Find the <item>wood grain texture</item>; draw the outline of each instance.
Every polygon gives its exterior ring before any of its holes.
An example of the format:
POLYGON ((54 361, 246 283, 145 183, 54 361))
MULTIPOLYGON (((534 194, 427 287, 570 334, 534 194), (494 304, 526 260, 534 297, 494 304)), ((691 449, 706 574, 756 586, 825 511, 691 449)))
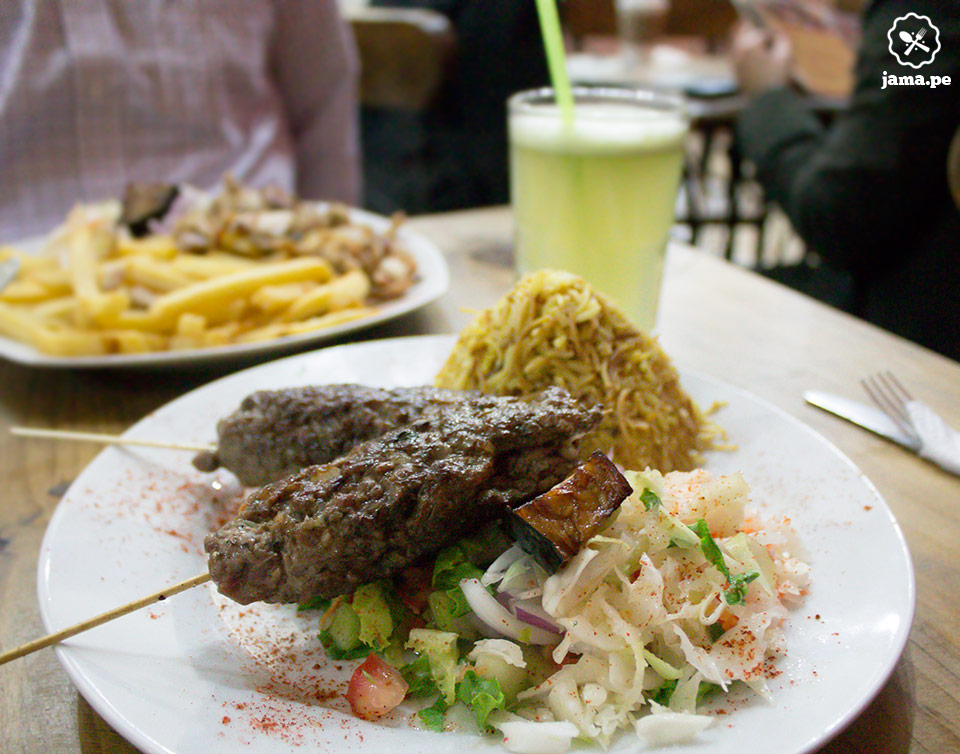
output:
MULTIPOLYGON (((676 247, 669 257, 661 317, 661 341, 679 365, 712 374, 770 401, 810 425, 850 456, 883 494, 903 528, 917 568, 918 610, 908 650, 880 695, 854 723, 822 751, 831 754, 960 751, 960 613, 955 604, 960 585, 960 480, 895 446, 804 404, 799 394, 806 388, 823 389, 861 400, 859 378, 880 368, 890 368, 911 390, 960 428, 960 365, 798 295, 782 287, 693 250, 676 247)), ((199 371, 96 373, 34 370, 0 364, 0 634, 0 648, 9 648, 45 633, 37 609, 35 568, 45 527, 64 487, 99 450, 88 445, 10 437, 7 430, 11 425, 44 426, 92 432, 118 432, 176 396, 243 364, 199 371)), ((128 754, 134 751, 77 694, 49 648, 0 668, 0 750, 5 754, 128 754)), ((492 303, 513 281, 509 266, 511 219, 506 210, 484 210, 413 219, 410 225, 434 239, 447 253, 453 284, 447 296, 423 310, 361 334, 363 338, 458 331, 470 318, 472 312, 492 303)))

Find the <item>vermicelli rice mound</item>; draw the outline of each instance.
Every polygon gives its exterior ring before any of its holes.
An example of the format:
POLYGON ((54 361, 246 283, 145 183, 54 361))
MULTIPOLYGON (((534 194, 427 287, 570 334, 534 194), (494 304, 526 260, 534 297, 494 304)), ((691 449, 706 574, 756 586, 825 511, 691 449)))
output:
POLYGON ((638 330, 614 305, 581 278, 565 272, 544 270, 526 276, 494 306, 480 313, 464 330, 436 378, 436 386, 452 389, 476 389, 493 394, 525 396, 550 386, 562 387, 586 404, 604 406, 604 417, 599 427, 580 443, 584 457, 596 449, 613 450, 615 461, 628 468, 654 468, 663 472, 694 469, 701 461, 700 451, 705 450, 718 432, 682 388, 676 370, 656 339, 638 330))

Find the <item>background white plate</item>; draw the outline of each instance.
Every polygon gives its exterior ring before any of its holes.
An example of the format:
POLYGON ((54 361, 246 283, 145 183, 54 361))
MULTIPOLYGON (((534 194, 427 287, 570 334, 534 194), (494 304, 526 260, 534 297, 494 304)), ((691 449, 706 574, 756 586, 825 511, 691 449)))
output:
POLYGON ((567 57, 568 74, 573 82, 581 85, 642 86, 658 89, 683 91, 693 88, 703 91, 711 87, 735 93, 737 89, 737 81, 729 59, 716 56, 693 54, 668 45, 654 45, 643 62, 639 62, 634 55, 626 51, 610 54, 602 54, 587 52, 574 53, 567 57))
MULTIPOLYGON (((797 754, 815 749, 854 718, 882 686, 905 645, 914 609, 914 583, 909 554, 894 516, 866 478, 832 445, 794 418, 747 393, 703 375, 682 370, 683 384, 701 405, 726 402, 717 417, 738 450, 709 453, 706 466, 719 473, 742 470, 763 516, 788 515, 811 553, 813 588, 805 604, 791 615, 787 627, 788 656, 780 661, 771 704, 756 699, 719 705, 727 713, 683 750, 692 754, 797 754)), ((215 754, 241 751, 277 754, 303 744, 303 752, 433 752, 460 754, 465 750, 503 751, 497 740, 458 733, 437 734, 410 729, 404 709, 385 724, 364 723, 349 716, 344 699, 329 692, 344 689, 352 663, 328 663, 314 638, 316 617, 297 617, 290 606, 238 606, 225 600, 208 584, 76 637, 57 649, 59 658, 82 694, 111 725, 136 746, 148 753, 215 754)), ((221 473, 222 491, 212 495, 211 477, 192 470, 188 454, 172 451, 108 448, 72 484, 49 525, 39 559, 39 599, 44 623, 51 632, 205 570, 202 540, 216 514, 215 496, 228 496, 231 476, 221 473)), ((255 389, 346 380, 384 386, 428 384, 454 341, 448 336, 377 341, 338 347, 279 360, 232 375, 195 390, 143 419, 128 434, 170 441, 207 441, 215 437, 215 422, 255 389)), ((630 735, 618 739, 612 751, 636 750, 642 744, 630 735)))
MULTIPOLYGON (((401 226, 397 236, 418 264, 417 279, 402 297, 378 305, 373 313, 368 316, 321 330, 278 338, 262 342, 186 350, 164 351, 139 354, 117 354, 94 356, 62 357, 41 353, 30 345, 0 335, 0 358, 35 367, 116 368, 196 365, 283 353, 312 344, 318 344, 399 317, 422 307, 443 295, 449 287, 449 273, 443 254, 431 241, 419 234, 401 226)), ((385 232, 392 223, 387 217, 357 209, 350 209, 353 222, 366 224, 379 233, 385 232)), ((40 251, 44 239, 30 239, 10 245, 28 252, 40 251)))

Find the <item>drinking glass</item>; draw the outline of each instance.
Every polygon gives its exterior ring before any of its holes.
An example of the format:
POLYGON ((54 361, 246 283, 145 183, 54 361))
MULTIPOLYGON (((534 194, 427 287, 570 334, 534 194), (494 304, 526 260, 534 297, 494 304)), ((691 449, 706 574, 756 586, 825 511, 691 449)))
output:
POLYGON ((655 329, 667 239, 674 220, 676 198, 682 170, 688 121, 682 97, 643 89, 583 88, 573 89, 573 118, 565 118, 556 102, 554 91, 548 88, 517 93, 508 102, 511 200, 515 219, 515 256, 517 273, 524 274, 542 268, 562 269, 578 274, 611 299, 644 331, 655 329))
POLYGON ((635 62, 646 58, 653 41, 665 33, 670 7, 668 0, 616 0, 615 7, 619 38, 625 55, 635 62))

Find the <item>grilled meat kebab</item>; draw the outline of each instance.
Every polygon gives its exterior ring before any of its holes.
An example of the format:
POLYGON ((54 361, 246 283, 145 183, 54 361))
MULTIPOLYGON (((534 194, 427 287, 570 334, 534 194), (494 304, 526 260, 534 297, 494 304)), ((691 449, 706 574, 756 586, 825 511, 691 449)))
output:
POLYGON ((256 392, 244 399, 238 410, 217 423, 218 449, 216 453, 200 453, 192 463, 202 471, 212 471, 221 465, 235 474, 243 485, 257 487, 282 479, 308 466, 330 462, 360 443, 409 424, 439 410, 468 401, 478 409, 490 407, 503 399, 473 391, 457 391, 426 387, 409 387, 386 389, 350 384, 334 384, 256 392))
POLYGON ((404 427, 358 445, 346 455, 330 463, 312 466, 256 492, 245 502, 237 518, 206 538, 210 574, 222 593, 238 602, 301 602, 313 597, 332 597, 349 593, 365 583, 393 576, 410 563, 465 536, 484 523, 550 489, 568 475, 577 464, 577 438, 600 422, 601 409, 583 407, 563 390, 552 388, 527 400, 507 397, 488 402, 470 400, 449 406, 404 427))

